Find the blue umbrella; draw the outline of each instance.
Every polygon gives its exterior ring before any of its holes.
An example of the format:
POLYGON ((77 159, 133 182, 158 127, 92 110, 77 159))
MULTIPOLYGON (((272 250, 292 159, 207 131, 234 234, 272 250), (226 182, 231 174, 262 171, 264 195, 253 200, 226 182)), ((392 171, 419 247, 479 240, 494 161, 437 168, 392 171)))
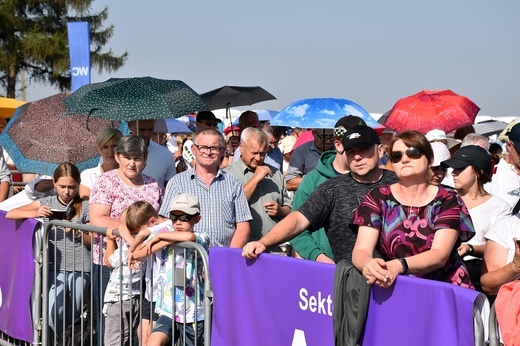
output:
POLYGON ((365 121, 367 125, 375 129, 383 129, 384 127, 375 120, 367 111, 357 104, 347 99, 329 98, 311 98, 297 101, 289 105, 283 109, 275 116, 271 120, 271 125, 276 126, 285 126, 305 128, 313 128, 332 129, 338 120, 345 116, 352 115, 360 117, 365 121))

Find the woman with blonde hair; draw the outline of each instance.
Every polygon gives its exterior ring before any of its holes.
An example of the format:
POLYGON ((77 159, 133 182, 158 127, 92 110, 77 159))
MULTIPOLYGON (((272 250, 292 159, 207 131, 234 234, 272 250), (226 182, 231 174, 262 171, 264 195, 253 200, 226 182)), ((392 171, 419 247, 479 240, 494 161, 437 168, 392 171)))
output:
POLYGON ((105 128, 99 132, 96 138, 96 147, 101 157, 100 164, 96 167, 84 170, 81 174, 81 183, 79 189, 79 196, 84 199, 89 199, 91 190, 96 180, 105 172, 106 172, 119 167, 114 155, 117 143, 121 137, 123 137, 122 133, 117 128, 105 128))

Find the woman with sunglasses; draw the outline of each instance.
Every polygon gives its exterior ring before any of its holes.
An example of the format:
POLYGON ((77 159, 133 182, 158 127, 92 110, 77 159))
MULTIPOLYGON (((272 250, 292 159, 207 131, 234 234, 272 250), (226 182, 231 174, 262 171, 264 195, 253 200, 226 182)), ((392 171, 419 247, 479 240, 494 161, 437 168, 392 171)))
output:
POLYGON ((474 234, 473 226, 466 208, 456 192, 443 187, 433 185, 428 181, 429 167, 433 161, 433 151, 430 144, 423 134, 413 131, 406 131, 396 136, 389 146, 389 155, 393 168, 399 179, 397 183, 373 189, 364 199, 355 213, 353 223, 359 226, 358 234, 353 253, 353 263, 366 278, 369 285, 375 284, 382 287, 391 287, 398 275, 402 274, 451 283, 464 287, 473 288, 468 272, 457 252, 460 242, 469 240, 474 234), (376 247, 382 258, 374 258, 373 254, 376 247))

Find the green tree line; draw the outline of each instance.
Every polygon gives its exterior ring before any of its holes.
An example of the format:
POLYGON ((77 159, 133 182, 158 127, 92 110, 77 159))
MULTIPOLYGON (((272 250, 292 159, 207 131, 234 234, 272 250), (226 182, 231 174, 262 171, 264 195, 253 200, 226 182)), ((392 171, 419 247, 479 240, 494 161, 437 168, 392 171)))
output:
POLYGON ((6 97, 15 98, 20 78, 21 71, 25 69, 27 77, 30 81, 49 85, 57 88, 61 91, 70 90, 71 84, 70 62, 68 47, 67 22, 84 21, 88 22, 90 27, 91 55, 91 66, 99 71, 113 72, 120 68, 126 62, 128 55, 127 51, 118 56, 110 49, 104 49, 114 32, 114 25, 104 26, 108 16, 108 7, 96 13, 91 10, 92 0, 52 0, 48 1, 26 0, 0 0, 0 87, 6 97))

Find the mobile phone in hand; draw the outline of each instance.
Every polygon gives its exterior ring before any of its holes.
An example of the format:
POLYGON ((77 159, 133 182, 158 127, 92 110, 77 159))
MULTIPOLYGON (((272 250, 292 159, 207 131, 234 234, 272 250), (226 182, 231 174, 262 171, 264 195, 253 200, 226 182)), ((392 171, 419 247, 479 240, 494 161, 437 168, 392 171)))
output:
POLYGON ((52 214, 51 215, 49 218, 49 219, 54 220, 62 220, 66 219, 67 216, 65 215, 67 214, 65 210, 59 210, 51 209, 52 214))

